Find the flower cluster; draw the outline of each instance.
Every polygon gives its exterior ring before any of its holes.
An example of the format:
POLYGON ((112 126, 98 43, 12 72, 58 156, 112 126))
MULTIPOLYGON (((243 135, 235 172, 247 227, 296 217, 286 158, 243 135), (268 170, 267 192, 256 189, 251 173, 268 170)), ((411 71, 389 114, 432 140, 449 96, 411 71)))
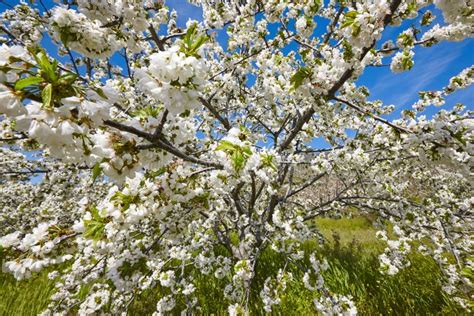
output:
POLYGON ((163 52, 156 53, 149 56, 150 64, 148 68, 144 69, 137 69, 137 74, 141 77, 140 84, 143 90, 148 92, 159 102, 163 104, 171 113, 176 114, 195 108, 200 104, 198 99, 199 93, 205 81, 207 68, 203 60, 192 56, 187 56, 180 50, 180 46, 176 45, 163 52))
POLYGON ((78 0, 77 2, 78 10, 90 19, 99 21, 105 25, 109 23, 113 24, 114 22, 124 28, 130 27, 138 32, 144 31, 149 26, 146 17, 146 13, 144 9, 144 0, 138 0, 112 1, 96 0, 92 1, 88 0, 78 0))
POLYGON ((83 14, 71 9, 67 9, 62 7, 58 7, 53 10, 50 20, 51 28, 54 38, 65 46, 87 57, 108 57, 125 45, 124 41, 116 36, 110 29, 102 27, 101 21, 96 20, 92 20, 88 18, 83 14))
POLYGON ((390 69, 394 72, 396 73, 410 70, 413 67, 414 63, 413 58, 415 53, 411 50, 404 50, 403 52, 399 52, 394 56, 390 65, 390 69))

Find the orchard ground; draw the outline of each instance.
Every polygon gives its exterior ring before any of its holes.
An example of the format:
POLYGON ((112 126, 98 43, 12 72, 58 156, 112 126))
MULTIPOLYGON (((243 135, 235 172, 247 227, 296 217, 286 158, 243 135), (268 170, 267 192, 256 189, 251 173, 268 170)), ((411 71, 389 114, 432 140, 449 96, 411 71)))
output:
MULTIPOLYGON (((412 266, 391 277, 383 276, 379 271, 378 255, 383 252, 384 243, 377 240, 375 236, 376 229, 369 218, 360 215, 352 218, 333 219, 321 218, 315 221, 327 243, 319 250, 326 254, 331 267, 325 272, 325 279, 330 289, 336 293, 351 295, 356 303, 359 315, 466 315, 442 290, 440 281, 443 276, 436 263, 430 258, 415 254, 411 254, 412 266)), ((49 296, 54 292, 54 281, 48 279, 47 272, 42 272, 25 281, 17 282, 12 276, 0 273, 0 315, 36 315, 46 308, 49 296)), ((273 313, 284 315, 301 315, 316 314, 310 293, 300 280, 288 284, 290 291, 282 298, 282 302, 273 313)), ((198 288, 201 293, 198 297, 202 310, 202 314, 226 314, 228 305, 215 281, 201 275, 198 288)), ((129 311, 129 315, 150 315, 155 311, 156 302, 160 297, 159 290, 147 292, 137 299, 129 311)), ((257 274, 257 284, 262 284, 276 263, 282 260, 278 254, 269 252, 262 257, 257 274)), ((260 300, 256 299, 260 290, 255 290, 253 302, 259 304, 249 307, 253 314, 264 314, 263 307, 260 300)), ((314 250, 316 243, 307 243, 308 250, 314 250)))

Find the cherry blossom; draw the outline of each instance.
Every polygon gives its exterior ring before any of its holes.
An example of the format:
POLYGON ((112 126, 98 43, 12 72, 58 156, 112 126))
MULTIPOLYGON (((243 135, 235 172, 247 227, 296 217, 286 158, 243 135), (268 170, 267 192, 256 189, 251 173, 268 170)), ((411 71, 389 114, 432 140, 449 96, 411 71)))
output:
POLYGON ((434 258, 443 271, 443 290, 469 312, 468 298, 472 290, 472 236, 474 199, 472 195, 474 119, 468 105, 447 106, 446 97, 473 84, 473 67, 467 68, 446 82, 440 91, 419 91, 419 100, 409 109, 398 113, 395 106, 370 97, 370 90, 356 81, 367 68, 388 65, 394 73, 413 69, 415 47, 434 50, 440 41, 460 41, 473 36, 472 5, 464 1, 391 0, 373 1, 236 1, 189 1, 203 10, 202 21, 189 20, 185 26, 178 26, 179 11, 172 10, 162 1, 60 1, 45 9, 38 3, 21 3, 2 13, 5 22, 0 34, 0 242, 3 270, 21 281, 47 268, 56 288, 43 315, 125 313, 141 293, 159 288, 162 295, 156 298, 156 314, 199 313, 198 287, 192 271, 219 281, 229 315, 249 315, 252 296, 261 300, 262 312, 273 313, 292 282, 301 282, 311 294, 315 313, 355 315, 357 311, 352 297, 330 291, 323 277, 329 263, 319 251, 307 253, 304 242, 321 240, 315 217, 346 216, 348 209, 375 215, 379 238, 387 245, 379 257, 381 274, 393 275, 410 265, 409 253, 415 251, 434 258), (280 254, 286 259, 264 283, 256 295, 251 295, 259 261, 266 250, 280 254), (394 31, 392 40, 382 43, 382 34, 389 27, 394 31), (435 8, 441 10, 443 23, 433 25, 435 8), (434 104, 437 113, 429 117, 424 110, 434 104), (313 145, 316 139, 325 140, 327 149, 313 145), (41 39, 57 49, 44 49, 41 39), (399 26, 409 19, 410 29, 399 26))

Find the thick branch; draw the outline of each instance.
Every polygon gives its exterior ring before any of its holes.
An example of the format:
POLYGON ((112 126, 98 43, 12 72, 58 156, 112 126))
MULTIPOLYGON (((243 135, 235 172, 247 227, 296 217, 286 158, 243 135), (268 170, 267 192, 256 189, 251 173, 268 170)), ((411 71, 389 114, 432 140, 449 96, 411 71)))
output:
POLYGON ((17 136, 19 137, 4 138, 0 138, 0 141, 10 141, 23 140, 29 138, 26 136, 17 136))
POLYGON ((156 31, 153 26, 149 26, 148 30, 150 33, 151 37, 157 46, 160 51, 164 51, 165 49, 162 41, 159 37, 156 31))
POLYGON ((213 114, 216 119, 220 121, 225 128, 226 130, 230 130, 231 128, 230 124, 227 118, 225 118, 219 114, 219 112, 209 101, 202 97, 199 97, 199 99, 204 106, 213 114))
POLYGON ((130 126, 125 125, 114 121, 109 120, 105 120, 104 123, 106 125, 117 129, 123 131, 133 134, 147 140, 153 144, 158 148, 162 149, 173 155, 186 161, 191 162, 209 167, 213 167, 217 169, 223 169, 223 165, 216 163, 202 160, 188 155, 184 153, 175 147, 167 140, 162 135, 158 135, 158 137, 130 126))
POLYGON ((168 114, 169 113, 167 109, 165 109, 162 115, 161 121, 160 122, 155 131, 153 135, 153 138, 158 138, 162 133, 162 131, 166 122, 168 114))

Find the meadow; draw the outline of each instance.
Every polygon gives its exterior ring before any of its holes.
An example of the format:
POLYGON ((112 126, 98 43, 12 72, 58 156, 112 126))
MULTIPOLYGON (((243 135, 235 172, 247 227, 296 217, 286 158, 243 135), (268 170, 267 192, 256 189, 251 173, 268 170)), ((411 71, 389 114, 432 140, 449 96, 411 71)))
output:
MULTIPOLYGON (((416 254, 411 255, 412 266, 391 277, 383 276, 379 271, 378 255, 385 246, 375 238, 375 230, 370 220, 364 217, 337 219, 322 218, 317 220, 316 224, 327 241, 323 247, 316 246, 316 242, 310 242, 305 245, 307 252, 316 250, 325 253, 329 262, 329 268, 324 274, 325 280, 332 291, 352 296, 356 304, 359 315, 462 315, 466 313, 442 291, 440 282, 442 275, 437 265, 432 259, 416 254)), ((54 281, 47 279, 47 272, 42 272, 25 281, 17 282, 9 275, 0 274, 0 315, 37 315, 47 304, 47 299, 53 292, 54 281)), ((279 315, 302 315, 315 314, 312 293, 305 288, 301 282, 291 281, 287 284, 288 292, 282 299, 282 304, 274 308, 273 313, 279 315)), ((217 315, 226 314, 227 304, 219 287, 223 284, 218 284, 204 275, 196 275, 199 303, 203 315, 217 315)), ((250 309, 254 315, 265 314, 259 298, 260 288, 266 278, 285 259, 278 254, 269 250, 264 252, 257 268, 255 282, 256 286, 251 298, 252 305, 250 309)), ((151 315, 155 309, 156 302, 160 295, 160 288, 153 291, 146 292, 136 299, 129 310, 129 315, 151 315)), ((292 273, 297 274, 302 272, 296 269, 292 273)))

